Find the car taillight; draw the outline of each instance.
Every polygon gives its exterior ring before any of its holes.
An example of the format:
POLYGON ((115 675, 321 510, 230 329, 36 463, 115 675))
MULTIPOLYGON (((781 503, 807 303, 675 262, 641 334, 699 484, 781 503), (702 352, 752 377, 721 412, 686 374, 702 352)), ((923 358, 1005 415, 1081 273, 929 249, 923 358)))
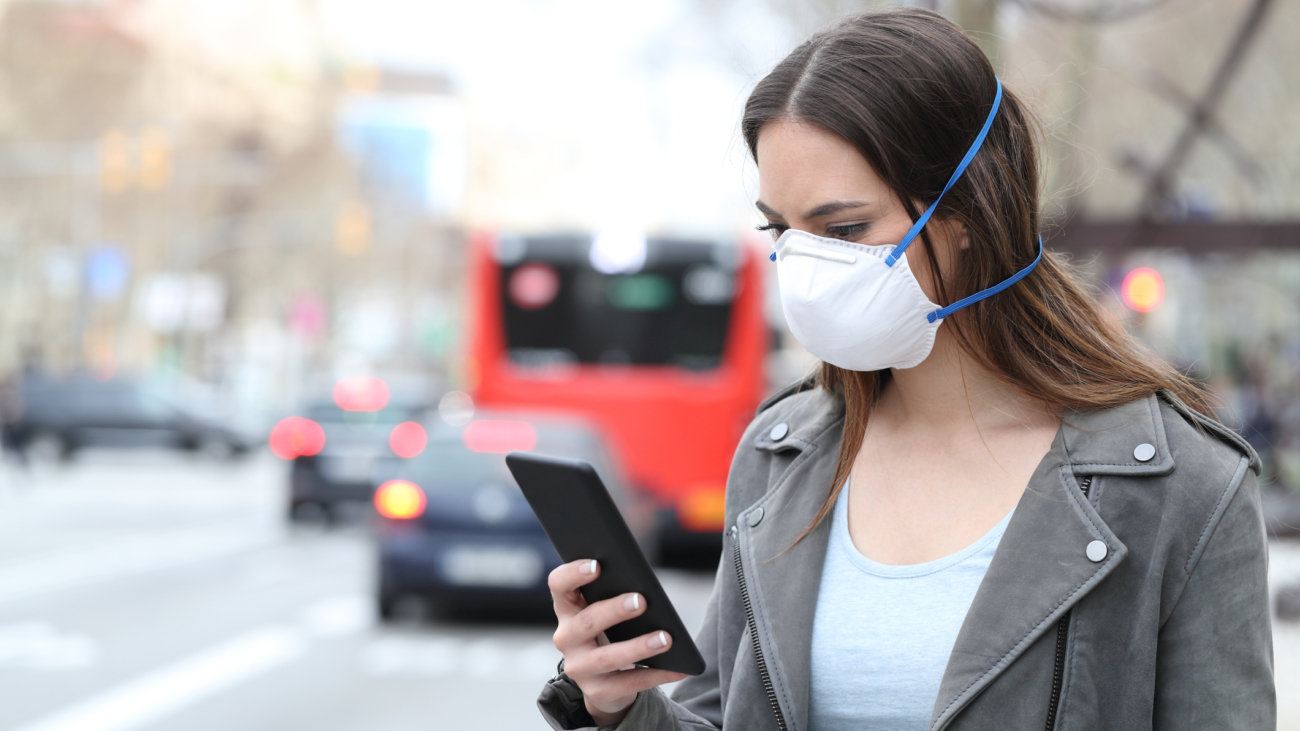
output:
POLYGON ((535 448, 537 443, 537 433, 533 426, 527 422, 496 420, 479 420, 468 423, 462 433, 462 443, 471 450, 482 453, 505 453, 516 450, 529 451, 535 448))
POLYGON ((421 488, 411 482, 404 480, 391 480, 382 484, 377 490, 374 497, 374 503, 378 512, 385 517, 393 519, 408 519, 418 517, 424 512, 426 505, 426 498, 421 488))
POLYGON ((340 379, 334 386, 332 393, 335 404, 340 408, 347 411, 369 412, 381 410, 389 403, 390 391, 388 385, 381 379, 374 377, 353 376, 340 379))
POLYGON ((397 456, 405 458, 412 458, 423 452, 427 443, 427 435, 425 430, 419 423, 407 421, 395 426, 389 436, 389 446, 397 456))
POLYGON ((725 485, 705 483, 695 486, 678 501, 677 512, 680 523, 689 530, 698 531, 722 531, 725 517, 725 485))
POLYGON ((310 456, 318 454, 325 446, 326 436, 321 426, 312 420, 296 416, 286 418, 277 423, 270 433, 268 444, 273 454, 282 459, 291 460, 299 456, 310 456))

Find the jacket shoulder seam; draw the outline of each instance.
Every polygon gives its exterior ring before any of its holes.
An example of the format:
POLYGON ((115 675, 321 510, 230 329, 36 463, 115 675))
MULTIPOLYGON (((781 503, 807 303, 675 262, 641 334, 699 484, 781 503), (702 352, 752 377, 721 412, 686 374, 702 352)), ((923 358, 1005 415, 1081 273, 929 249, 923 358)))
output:
POLYGON ((1164 402, 1199 432, 1210 436, 1248 458, 1248 465, 1258 473, 1261 468, 1261 460, 1256 451, 1243 436, 1230 427, 1216 419, 1201 413, 1188 406, 1170 392, 1163 390, 1158 393, 1164 402))
POLYGON ((1248 455, 1242 455, 1238 465, 1231 478, 1216 502, 1214 509, 1207 518, 1202 530, 1184 566, 1185 573, 1190 577, 1206 548, 1208 543, 1232 500, 1245 476, 1245 472, 1251 463, 1248 455))

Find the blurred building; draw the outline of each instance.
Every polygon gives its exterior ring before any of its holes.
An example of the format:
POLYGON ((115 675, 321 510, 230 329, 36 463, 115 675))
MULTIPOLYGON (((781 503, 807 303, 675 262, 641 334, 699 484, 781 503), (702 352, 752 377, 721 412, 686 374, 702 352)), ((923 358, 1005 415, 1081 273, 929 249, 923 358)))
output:
MULTIPOLYGON (((244 414, 287 407, 322 380, 365 373, 401 374, 436 385, 452 378, 460 325, 465 231, 471 227, 534 233, 619 227, 740 239, 754 222, 755 175, 736 125, 748 88, 807 34, 845 13, 882 3, 865 0, 693 0, 677 3, 608 4, 581 0, 496 0, 490 3, 390 0, 7 0, 0 10, 0 375, 23 367, 192 377, 216 385, 244 414)), ((1300 486, 1300 333, 1293 318, 1300 295, 1300 140, 1289 128, 1300 115, 1300 5, 1282 0, 911 0, 961 22, 992 56, 1002 78, 1028 98, 1045 122, 1048 246, 1070 251, 1088 266, 1116 314, 1154 347, 1215 385, 1284 481, 1300 486), (1161 276, 1163 300, 1143 313, 1124 302, 1123 282, 1143 266, 1161 276)), ((809 364, 787 336, 770 370, 773 382, 796 376, 809 364)), ((779 305, 766 307, 774 331, 784 332, 779 305)))
POLYGON ((388 74, 342 57, 330 48, 308 6, 293 2, 42 2, 14 0, 0 6, 0 279, 0 373, 23 367, 63 371, 85 368, 96 374, 142 373, 164 378, 186 374, 220 386, 246 413, 290 403, 313 375, 384 368, 437 372, 451 341, 464 133, 454 125, 455 96, 444 78, 388 74), (397 111, 421 106, 451 108, 428 129, 397 111), (423 169, 402 170, 414 152, 407 138, 423 151, 423 169))

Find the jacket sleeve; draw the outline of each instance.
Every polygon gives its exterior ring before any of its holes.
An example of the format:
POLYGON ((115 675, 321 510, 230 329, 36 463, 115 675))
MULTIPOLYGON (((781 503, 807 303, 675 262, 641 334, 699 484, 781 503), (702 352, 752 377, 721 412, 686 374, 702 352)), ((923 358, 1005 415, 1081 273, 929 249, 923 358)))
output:
POLYGON ((1157 731, 1236 730, 1273 730, 1276 726, 1276 704, 1273 671, 1273 657, 1267 583, 1267 544, 1263 524, 1259 490, 1255 474, 1243 464, 1234 477, 1240 481, 1235 492, 1230 484, 1217 510, 1184 567, 1189 577, 1180 598, 1161 629, 1158 641, 1157 674, 1153 726, 1157 731))
MULTIPOLYGON (((707 608, 701 631, 694 640, 706 662, 705 673, 684 679, 674 688, 672 701, 659 687, 640 693, 622 722, 616 726, 600 728, 622 731, 717 731, 721 726, 721 695, 719 681, 718 629, 720 593, 724 585, 723 572, 727 562, 724 554, 707 608)), ((594 721, 586 710, 580 687, 561 673, 547 683, 538 699, 538 706, 547 722, 557 731, 595 731, 594 721)))

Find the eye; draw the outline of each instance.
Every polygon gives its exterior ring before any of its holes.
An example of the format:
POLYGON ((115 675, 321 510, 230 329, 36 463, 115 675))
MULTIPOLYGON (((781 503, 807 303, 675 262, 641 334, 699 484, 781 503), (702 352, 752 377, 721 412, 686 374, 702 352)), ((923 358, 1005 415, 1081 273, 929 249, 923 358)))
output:
POLYGON ((770 232, 774 240, 779 238, 789 227, 787 225, 774 223, 768 223, 768 224, 756 226, 756 230, 770 232))
POLYGON ((829 237, 848 239, 854 238, 864 232, 868 228, 868 224, 864 223, 851 224, 832 226, 828 226, 826 230, 829 237))

